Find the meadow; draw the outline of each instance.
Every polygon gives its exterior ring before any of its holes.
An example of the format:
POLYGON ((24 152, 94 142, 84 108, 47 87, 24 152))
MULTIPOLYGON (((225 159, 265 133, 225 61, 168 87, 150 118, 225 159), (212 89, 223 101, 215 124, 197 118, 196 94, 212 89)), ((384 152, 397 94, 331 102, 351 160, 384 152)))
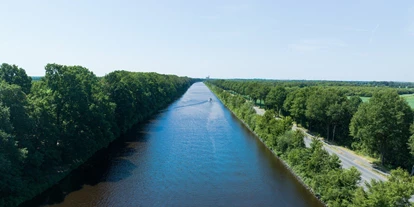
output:
MULTIPOLYGON (((403 95, 399 95, 402 97, 407 101, 410 106, 410 107, 414 109, 414 94, 405 94, 403 95)), ((367 102, 370 98, 371 97, 359 97, 361 98, 363 102, 367 102)))

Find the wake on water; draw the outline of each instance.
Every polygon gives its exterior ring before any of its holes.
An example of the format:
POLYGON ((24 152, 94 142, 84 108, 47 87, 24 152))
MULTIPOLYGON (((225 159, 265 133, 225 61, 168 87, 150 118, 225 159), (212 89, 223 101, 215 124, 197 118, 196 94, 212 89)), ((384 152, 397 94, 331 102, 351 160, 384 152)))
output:
POLYGON ((201 101, 203 102, 193 103, 195 104, 190 104, 182 106, 179 106, 163 110, 159 111, 161 112, 165 112, 170 111, 176 109, 188 107, 199 105, 201 105, 209 102, 211 101, 201 101))

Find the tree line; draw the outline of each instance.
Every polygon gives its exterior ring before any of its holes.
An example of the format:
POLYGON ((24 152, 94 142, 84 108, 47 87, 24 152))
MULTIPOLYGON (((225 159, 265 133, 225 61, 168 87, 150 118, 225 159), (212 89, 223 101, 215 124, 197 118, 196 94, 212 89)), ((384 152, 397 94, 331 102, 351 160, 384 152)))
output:
MULTIPOLYGON (((256 133, 265 144, 279 157, 287 163, 290 167, 312 191, 315 195, 323 201, 326 205, 334 207, 377 207, 412 206, 409 200, 414 191, 414 179, 404 170, 400 168, 391 171, 391 174, 387 182, 373 180, 369 182, 364 183, 364 187, 357 185, 361 182, 360 173, 356 168, 344 169, 341 166, 341 162, 336 155, 330 155, 327 151, 323 149, 321 141, 314 139, 309 149, 305 147, 304 135, 301 131, 291 131, 293 119, 289 116, 285 116, 278 119, 274 119, 277 112, 274 108, 267 110, 263 116, 257 115, 253 107, 253 102, 247 101, 241 94, 235 94, 216 85, 217 81, 208 81, 206 84, 228 108, 252 130, 256 133)), ((319 95, 325 93, 319 91, 314 93, 319 95)))
POLYGON ((265 96, 270 90, 270 89, 278 86, 286 89, 293 90, 301 88, 313 88, 317 87, 324 88, 334 88, 347 96, 353 96, 372 97, 374 93, 387 89, 391 89, 396 90, 399 95, 408 94, 414 94, 414 83, 396 82, 385 82, 389 84, 380 84, 377 82, 363 82, 341 81, 310 81, 278 80, 245 80, 241 79, 229 80, 221 80, 217 79, 215 80, 210 80, 215 82, 215 84, 227 90, 232 90, 240 94, 249 95, 253 99, 260 100, 258 99, 264 100, 265 96))
POLYGON ((323 137, 328 141, 351 148, 380 159, 382 165, 394 168, 399 166, 409 170, 414 163, 414 130, 413 119, 414 113, 406 101, 401 97, 395 88, 383 87, 377 87, 371 88, 372 98, 364 104, 358 95, 359 86, 353 87, 343 90, 342 86, 334 86, 288 87, 281 85, 271 86, 254 81, 226 80, 210 80, 212 84, 235 94, 240 94, 256 103, 259 100, 264 100, 264 107, 275 111, 276 115, 291 117, 294 121, 319 136, 323 137))
POLYGON ((321 86, 348 86, 355 87, 353 86, 376 87, 381 87, 400 88, 407 89, 413 94, 414 82, 405 82, 383 81, 341 81, 319 80, 284 80, 262 79, 229 79, 232 81, 247 82, 245 81, 252 82, 257 82, 262 84, 273 85, 271 86, 280 85, 287 87, 298 87, 321 86))
POLYGON ((54 64, 45 65, 45 76, 35 81, 28 77, 24 69, 4 63, 0 67, 0 206, 15 206, 26 200, 35 196, 60 180, 72 170, 84 162, 98 150, 105 147, 116 138, 136 124, 144 121, 182 95, 194 81, 193 79, 171 75, 163 75, 155 73, 147 73, 120 71, 114 71, 103 77, 98 77, 86 68, 81 66, 69 66, 54 64))

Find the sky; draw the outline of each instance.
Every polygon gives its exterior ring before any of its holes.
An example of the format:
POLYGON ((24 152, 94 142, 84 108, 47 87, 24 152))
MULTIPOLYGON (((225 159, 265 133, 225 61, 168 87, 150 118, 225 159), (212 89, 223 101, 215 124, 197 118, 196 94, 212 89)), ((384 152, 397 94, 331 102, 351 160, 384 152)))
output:
POLYGON ((316 80, 364 80, 407 81, 414 82, 414 0, 390 0, 294 0, 290 1, 266 0, 184 0, 112 1, 58 0, 50 1, 38 0, 34 1, 0 0, 0 63, 16 64, 32 76, 44 76, 44 66, 48 63, 84 66, 99 76, 118 70, 159 73, 193 77, 233 78, 297 79, 316 80))

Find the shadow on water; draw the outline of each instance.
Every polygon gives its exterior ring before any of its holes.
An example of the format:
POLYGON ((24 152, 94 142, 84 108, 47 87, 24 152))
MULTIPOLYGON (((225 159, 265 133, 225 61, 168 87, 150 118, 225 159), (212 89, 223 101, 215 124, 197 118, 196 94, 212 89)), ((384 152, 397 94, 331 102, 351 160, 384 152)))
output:
POLYGON ((126 158, 136 153, 136 148, 131 146, 135 143, 147 142, 145 127, 152 120, 142 123, 134 127, 129 131, 114 141, 106 148, 102 149, 97 152, 86 162, 76 169, 74 170, 57 184, 53 186, 41 194, 30 200, 20 205, 22 207, 27 207, 48 205, 57 204, 63 202, 66 196, 72 192, 80 190, 85 185, 94 186, 102 182, 118 182, 131 176, 133 170, 138 167, 126 158), (111 167, 116 166, 122 166, 123 171, 116 174, 116 176, 107 176, 106 174, 111 167))

